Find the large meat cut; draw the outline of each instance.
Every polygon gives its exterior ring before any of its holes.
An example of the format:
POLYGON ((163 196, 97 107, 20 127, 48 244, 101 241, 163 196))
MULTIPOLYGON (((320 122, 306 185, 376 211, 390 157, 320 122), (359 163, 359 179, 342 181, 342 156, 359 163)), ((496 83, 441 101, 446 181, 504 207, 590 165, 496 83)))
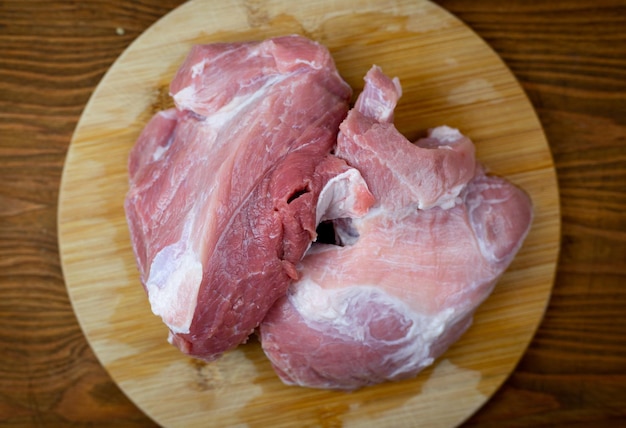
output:
POLYGON ((456 130, 445 126, 433 129, 428 136, 412 144, 393 127, 393 111, 401 92, 399 81, 388 79, 377 66, 367 73, 364 90, 341 126, 335 155, 360 171, 376 201, 366 215, 356 218, 332 216, 339 245, 315 243, 307 253, 298 268, 301 276, 272 308, 260 326, 261 343, 276 371, 285 383, 311 387, 350 390, 375 383, 412 377, 445 351, 470 326, 475 309, 491 292, 495 283, 510 263, 528 232, 532 219, 532 204, 524 192, 503 179, 487 175, 475 161, 473 143, 456 130))
MULTIPOLYGON (((156 114, 141 133, 129 159, 130 188, 125 201, 125 208, 138 268, 153 311, 161 317, 170 330, 170 342, 189 355, 209 360, 245 341, 276 300, 281 297, 298 274, 295 267, 316 236, 318 196, 325 187, 324 204, 336 206, 342 194, 369 193, 359 173, 341 160, 328 154, 335 145, 338 126, 347 113, 352 90, 340 77, 326 48, 301 36, 286 36, 260 42, 195 45, 169 86, 176 107, 156 114)), ((356 206, 344 200, 343 215, 364 213, 368 205, 356 206)))
POLYGON ((341 79, 327 48, 295 34, 257 42, 194 45, 169 86, 176 107, 155 114, 138 137, 129 157, 130 188, 125 200, 125 210, 140 277, 152 309, 169 328, 169 341, 188 355, 211 361, 243 342, 257 327, 262 347, 280 378, 287 384, 349 390, 376 383, 412 377, 440 355, 469 328, 475 309, 488 295, 521 246, 532 221, 532 203, 525 193, 502 178, 488 175, 476 161, 472 141, 447 125, 432 129, 427 137, 411 143, 393 125, 394 110, 402 92, 399 79, 390 79, 376 65, 365 75, 365 87, 350 111, 351 88, 341 79), (321 224, 332 233, 321 239, 321 224))

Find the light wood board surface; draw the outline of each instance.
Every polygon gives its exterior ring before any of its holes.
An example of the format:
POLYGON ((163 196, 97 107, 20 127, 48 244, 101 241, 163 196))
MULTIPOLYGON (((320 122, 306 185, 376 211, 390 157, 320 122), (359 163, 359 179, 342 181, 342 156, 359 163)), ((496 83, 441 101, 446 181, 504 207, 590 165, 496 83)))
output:
POLYGON ((314 0, 306 2, 268 1, 193 1, 182 5, 151 27, 124 52, 96 89, 79 122, 67 156, 59 200, 59 240, 64 277, 76 315, 96 355, 124 392, 144 411, 162 426, 321 426, 457 426, 490 398, 515 366, 535 332, 549 299, 558 255, 560 232, 558 190, 551 154, 537 117, 517 81, 493 51, 465 25, 442 9, 426 1, 346 1, 314 0), (186 357, 166 342, 167 329, 151 311, 137 274, 122 205, 128 187, 127 156, 138 135, 153 113, 171 104, 166 91, 173 74, 194 43, 259 39, 298 32, 327 45, 343 77, 359 94, 364 74, 372 64, 379 64, 388 75, 400 77, 404 92, 396 113, 396 125, 410 140, 423 135, 426 129, 443 123, 458 128, 476 142, 479 160, 492 172, 506 177, 529 192, 535 207, 535 221, 525 244, 489 299, 478 310, 473 327, 445 354, 414 380, 368 387, 352 394, 284 386, 275 375, 254 339, 211 365, 186 357))

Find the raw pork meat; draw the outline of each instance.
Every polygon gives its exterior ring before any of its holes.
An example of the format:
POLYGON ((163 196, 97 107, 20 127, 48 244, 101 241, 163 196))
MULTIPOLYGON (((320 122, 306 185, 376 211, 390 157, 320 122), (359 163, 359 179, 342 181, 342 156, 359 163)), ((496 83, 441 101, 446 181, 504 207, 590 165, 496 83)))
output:
POLYGON ((376 200, 375 205, 361 218, 339 218, 335 223, 336 233, 342 245, 314 244, 298 267, 301 277, 272 308, 259 328, 262 346, 284 383, 310 387, 351 390, 370 384, 413 377, 447 349, 470 326, 475 309, 491 292, 497 280, 512 260, 528 231, 532 220, 531 202, 525 193, 501 178, 487 176, 475 161, 473 143, 456 130, 448 127, 434 128, 429 136, 412 144, 401 135, 391 123, 396 102, 401 93, 399 83, 386 77, 379 68, 373 67, 367 75, 364 90, 342 126, 335 154, 360 171, 376 200))
MULTIPOLYGON (((194 46, 169 87, 177 107, 156 114, 140 135, 129 159, 130 189, 125 200, 125 208, 140 275, 154 313, 161 317, 170 330, 170 341, 187 354, 209 360, 245 341, 276 300, 281 297, 298 274, 295 267, 316 235, 318 197, 324 187, 331 189, 344 182, 347 195, 366 194, 371 199, 343 200, 342 215, 357 216, 364 213, 373 200, 358 172, 339 159, 328 155, 335 144, 339 124, 346 117, 351 90, 338 74, 329 52, 319 44, 298 36, 288 36, 258 42, 194 46)), ((340 206, 342 196, 326 196, 322 204, 340 206)))

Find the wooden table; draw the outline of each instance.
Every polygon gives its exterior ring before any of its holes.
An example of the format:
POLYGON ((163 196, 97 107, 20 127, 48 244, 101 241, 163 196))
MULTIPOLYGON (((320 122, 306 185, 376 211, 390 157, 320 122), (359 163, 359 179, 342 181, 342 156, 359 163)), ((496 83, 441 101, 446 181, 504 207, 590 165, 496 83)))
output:
MULTIPOLYGON (((562 210, 562 247, 554 291, 544 319, 532 343, 511 377, 483 408, 465 423, 469 426, 626 426, 626 2, 605 0, 584 1, 564 0, 554 2, 441 0, 436 2, 463 20, 493 47, 521 82, 538 113, 553 152, 560 187, 562 210)), ((57 242, 57 198, 64 158, 74 129, 88 98, 113 61, 140 33, 182 1, 53 1, 0 1, 0 426, 154 426, 153 422, 138 410, 116 386, 94 356, 74 316, 61 272, 57 242)))

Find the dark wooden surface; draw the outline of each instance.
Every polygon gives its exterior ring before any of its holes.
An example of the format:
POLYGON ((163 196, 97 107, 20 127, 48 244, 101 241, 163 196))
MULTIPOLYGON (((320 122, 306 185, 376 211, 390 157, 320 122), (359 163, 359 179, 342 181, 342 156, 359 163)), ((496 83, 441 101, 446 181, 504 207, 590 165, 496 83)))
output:
MULTIPOLYGON (((506 62, 526 90, 544 126, 556 164, 562 204, 562 246, 553 295, 540 328, 516 370, 493 398, 465 424, 483 427, 521 426, 603 427, 626 426, 626 1, 484 1, 438 0, 439 4, 458 16, 490 44, 506 62)), ((57 245, 56 223, 58 191, 64 159, 73 131, 90 94, 118 55, 146 28, 183 1, 123 0, 55 1, 15 0, 0 2, 0 426, 150 426, 155 425, 126 398, 102 368, 87 343, 76 320, 63 281, 57 245)))

